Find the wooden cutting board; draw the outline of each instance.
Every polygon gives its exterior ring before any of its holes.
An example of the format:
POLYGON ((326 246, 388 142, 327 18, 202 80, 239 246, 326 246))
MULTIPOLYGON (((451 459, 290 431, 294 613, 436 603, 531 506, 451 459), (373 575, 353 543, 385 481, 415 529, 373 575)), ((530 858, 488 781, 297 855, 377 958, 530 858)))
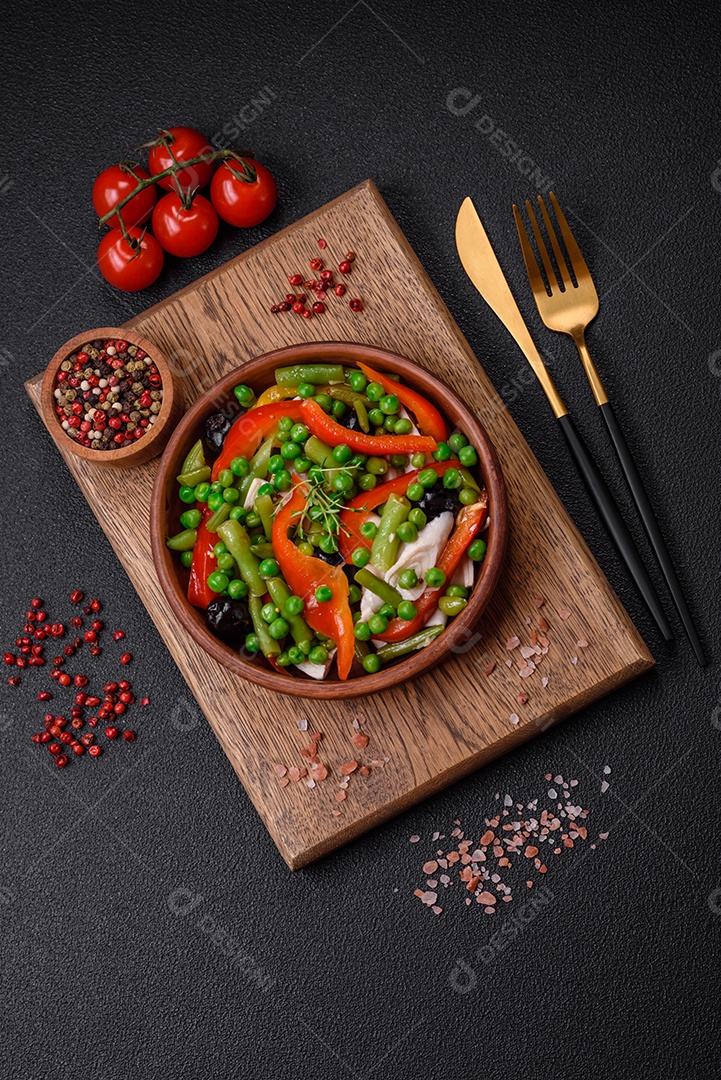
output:
MULTIPOLYGON (((497 592, 467 650, 419 680, 382 694, 348 701, 311 701, 273 694, 233 676, 203 653, 177 623, 158 586, 151 557, 147 514, 157 461, 111 475, 116 498, 106 499, 109 472, 62 451, 67 463, 288 866, 295 871, 446 786, 652 666, 654 661, 458 328, 371 180, 367 181, 128 322, 127 328, 139 330, 175 360, 186 407, 226 372, 261 353, 300 341, 345 340, 380 345, 425 365, 474 406, 495 443, 503 468, 509 497, 510 535, 506 567, 497 592), (326 264, 334 266, 350 247, 358 256, 346 298, 356 292, 364 298, 364 312, 356 315, 335 296, 325 316, 306 321, 291 313, 271 315, 267 309, 285 295, 289 272, 310 273, 308 261, 319 253, 317 238, 327 239, 326 264), (302 778, 282 786, 273 766, 304 767, 300 752, 314 731, 323 733, 319 754, 331 769, 328 779, 311 789, 302 778), (542 617, 548 622, 547 650, 530 673, 520 651, 528 647, 542 617), (370 766, 370 775, 352 774, 343 798, 341 764, 355 759, 370 766), (359 730, 371 739, 361 751, 350 740, 359 730)), ((37 408, 41 375, 25 384, 37 408)))

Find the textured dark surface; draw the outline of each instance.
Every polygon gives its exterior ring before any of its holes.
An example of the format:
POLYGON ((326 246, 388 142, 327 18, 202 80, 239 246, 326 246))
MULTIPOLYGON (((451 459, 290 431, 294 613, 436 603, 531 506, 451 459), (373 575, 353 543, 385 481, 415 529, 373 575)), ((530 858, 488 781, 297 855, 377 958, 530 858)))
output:
POLYGON ((714 6, 682 4, 546 11, 536 4, 441 12, 437 7, 361 3, 303 11, 292 5, 153 10, 134 4, 103 25, 80 5, 47 8, 5 27, 0 161, 4 322, 0 411, 5 465, 2 643, 11 644, 30 596, 37 593, 64 616, 68 591, 77 584, 107 600, 107 622, 129 633, 135 682, 153 701, 138 717, 139 742, 61 772, 28 739, 44 709, 34 698, 43 675, 0 690, 4 763, 0 916, 3 964, 2 1076, 35 1078, 440 1076, 471 1072, 502 1078, 593 1076, 717 1076, 721 1066, 715 1033, 721 900, 716 787, 719 761, 718 426, 721 374, 717 240, 721 217, 714 6), (653 673, 317 867, 288 874, 205 723, 194 721, 186 689, 21 388, 59 344, 83 327, 119 322, 367 176, 372 175, 437 285, 528 439, 659 661, 653 673), (452 242, 454 214, 464 195, 474 196, 531 327, 623 507, 631 509, 572 346, 542 329, 525 286, 509 206, 537 189, 483 132, 501 128, 553 182, 597 280, 602 311, 588 338, 653 498, 712 662, 701 672, 685 640, 664 651, 594 516, 538 389, 524 381, 523 363, 460 270, 452 242), (275 97, 236 141, 250 146, 278 175, 281 205, 268 223, 244 235, 227 231, 207 256, 168 268, 152 291, 130 298, 112 292, 91 272, 97 240, 88 195, 96 171, 167 124, 185 122, 219 133, 265 85, 275 97), (499 790, 526 800, 545 793, 546 771, 576 777, 593 833, 610 828, 609 839, 548 871, 552 901, 490 950, 491 935, 515 924, 524 896, 490 919, 450 890, 437 919, 413 897, 433 829, 449 832, 455 817, 477 836, 499 790), (464 116, 448 110, 448 94, 462 86, 480 99, 464 116), (211 941, 212 919, 246 959, 211 941), (611 790, 599 795, 603 765, 611 765, 611 790), (460 986, 458 957, 476 973, 460 986))

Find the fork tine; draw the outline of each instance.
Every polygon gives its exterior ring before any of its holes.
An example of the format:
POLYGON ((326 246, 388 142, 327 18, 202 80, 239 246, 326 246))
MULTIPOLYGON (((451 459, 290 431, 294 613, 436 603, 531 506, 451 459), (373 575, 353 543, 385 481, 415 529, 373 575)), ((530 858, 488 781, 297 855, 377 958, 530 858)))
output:
POLYGON ((513 208, 514 218, 525 264, 532 290, 535 295, 538 291, 547 295, 547 291, 529 238, 518 208, 514 203, 513 208))
POLYGON ((558 268, 563 280, 564 286, 566 289, 574 287, 560 246, 549 215, 544 203, 541 195, 539 195, 538 200, 552 247, 558 268))
POLYGON ((583 275, 590 275, 586 262, 556 198, 553 192, 548 193, 558 222, 569 258, 577 280, 583 275))
POLYGON ((540 229, 534 213, 533 208, 529 200, 526 200, 526 210, 529 217, 546 274, 550 291, 553 292, 554 287, 559 288, 559 283, 552 264, 540 229))

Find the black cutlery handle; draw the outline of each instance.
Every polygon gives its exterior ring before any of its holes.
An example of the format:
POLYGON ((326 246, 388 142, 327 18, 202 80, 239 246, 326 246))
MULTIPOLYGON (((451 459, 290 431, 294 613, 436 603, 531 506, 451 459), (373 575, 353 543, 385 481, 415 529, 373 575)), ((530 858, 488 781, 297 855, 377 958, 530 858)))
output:
POLYGON ((672 632, 651 580, 624 521, 602 476, 569 414, 559 417, 559 423, 577 467, 600 516, 626 565, 631 576, 650 611, 665 641, 673 640, 672 632))
POLYGON ((698 661, 701 666, 706 666, 706 659, 680 584, 658 522, 626 440, 611 404, 607 402, 601 405, 600 409, 643 524, 698 661))

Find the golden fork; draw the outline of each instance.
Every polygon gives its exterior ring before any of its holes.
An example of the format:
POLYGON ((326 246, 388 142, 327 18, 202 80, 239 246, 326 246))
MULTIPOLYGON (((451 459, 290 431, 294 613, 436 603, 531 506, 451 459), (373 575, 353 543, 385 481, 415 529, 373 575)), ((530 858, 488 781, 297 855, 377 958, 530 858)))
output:
POLYGON ((561 281, 559 281, 530 201, 526 201, 526 208, 548 283, 546 287, 527 232, 517 206, 513 206, 514 216, 526 268, 539 313, 547 328, 571 336, 577 348, 595 399, 601 413, 650 542, 699 663, 703 666, 706 662, 701 644, 657 520, 634 460, 586 344, 585 331, 599 310, 598 294, 584 258, 554 194, 549 195, 575 281, 574 283, 550 216, 542 197, 538 195, 538 202, 561 281))

